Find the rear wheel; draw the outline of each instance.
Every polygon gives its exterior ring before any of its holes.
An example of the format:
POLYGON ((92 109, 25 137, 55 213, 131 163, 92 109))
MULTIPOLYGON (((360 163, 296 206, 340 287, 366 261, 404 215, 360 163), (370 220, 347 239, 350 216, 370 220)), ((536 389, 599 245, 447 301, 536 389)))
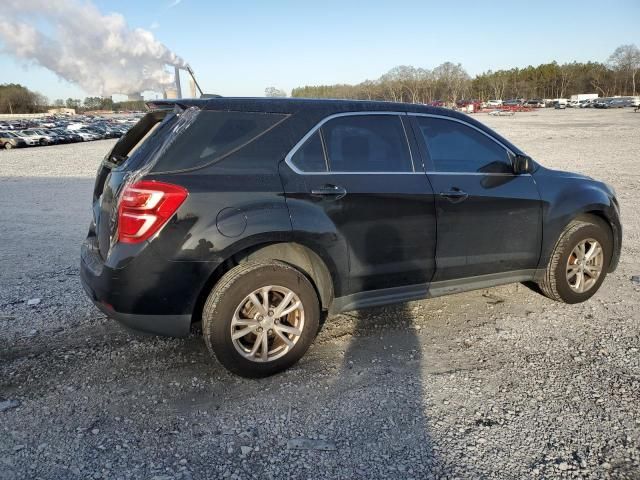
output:
POLYGON ((3 146, 4 149, 8 150, 12 149, 13 145, 9 142, 6 142, 3 146))
POLYGON ((202 317, 203 335, 208 348, 228 370, 245 377, 263 377, 285 370, 294 364, 304 355, 317 333, 320 316, 319 302, 314 287, 302 273, 287 264, 273 261, 265 263, 244 263, 232 269, 224 275, 211 292, 204 306, 202 317))
POLYGON ((595 294, 606 277, 611 257, 613 244, 609 227, 600 219, 594 217, 587 220, 575 220, 568 225, 558 240, 551 259, 547 267, 544 278, 538 284, 543 293, 549 298, 567 303, 577 303, 585 301, 595 294))

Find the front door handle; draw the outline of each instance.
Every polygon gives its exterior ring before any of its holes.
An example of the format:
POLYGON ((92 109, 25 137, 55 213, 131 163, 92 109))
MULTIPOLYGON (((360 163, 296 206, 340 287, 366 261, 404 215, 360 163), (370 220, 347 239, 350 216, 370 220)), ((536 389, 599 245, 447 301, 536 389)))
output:
POLYGON ((310 193, 314 196, 324 196, 331 197, 336 200, 343 198, 347 194, 347 190, 343 187, 335 185, 328 184, 321 187, 312 189, 310 193))
POLYGON ((447 199, 452 203, 459 203, 467 199, 469 195, 465 192, 458 188, 454 187, 449 191, 440 193, 440 196, 447 199))

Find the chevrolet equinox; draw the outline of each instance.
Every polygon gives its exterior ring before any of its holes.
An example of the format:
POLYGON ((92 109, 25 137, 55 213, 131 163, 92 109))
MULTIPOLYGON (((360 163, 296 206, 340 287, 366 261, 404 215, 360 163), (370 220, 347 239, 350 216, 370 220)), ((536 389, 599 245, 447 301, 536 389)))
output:
POLYGON ((262 377, 287 369, 304 355, 317 333, 322 315, 438 296, 514 282, 535 282, 544 295, 559 302, 574 303, 588 300, 617 265, 621 248, 619 206, 612 187, 586 176, 545 168, 503 137, 468 116, 438 107, 383 102, 295 99, 214 98, 195 100, 159 101, 149 104, 150 110, 107 154, 98 171, 93 196, 93 218, 81 255, 81 276, 84 288, 98 308, 121 323, 138 330, 172 336, 187 336, 193 322, 200 322, 207 347, 226 368, 244 377, 262 377))

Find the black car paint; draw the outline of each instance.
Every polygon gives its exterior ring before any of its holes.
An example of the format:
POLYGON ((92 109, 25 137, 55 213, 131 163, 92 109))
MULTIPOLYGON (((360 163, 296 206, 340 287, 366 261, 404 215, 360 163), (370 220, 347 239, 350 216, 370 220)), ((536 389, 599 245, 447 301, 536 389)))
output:
MULTIPOLYGON (((210 287, 230 265, 259 254, 261 246, 278 244, 295 246, 277 257, 295 264, 318 282, 323 307, 332 312, 415 299, 514 281, 535 279, 544 269, 562 229, 580 213, 594 212, 607 220, 612 229, 615 247, 610 269, 615 269, 620 250, 621 230, 617 205, 612 190, 602 183, 578 175, 552 171, 533 163, 531 173, 500 178, 480 175, 430 175, 428 152, 411 127, 406 130, 417 172, 404 175, 300 175, 282 161, 303 136, 327 116, 347 112, 397 112, 410 127, 409 112, 459 119, 491 136, 515 154, 524 154, 517 147, 473 118, 446 109, 416 105, 375 102, 219 98, 177 102, 183 108, 282 113, 288 116, 270 131, 217 162, 195 169, 171 173, 144 171, 144 178, 183 185, 190 195, 171 220, 149 242, 133 245, 113 242, 113 212, 122 184, 142 160, 136 159, 118 166, 110 163, 109 155, 97 177, 94 200, 94 222, 82 250, 81 276, 87 293, 102 310, 125 324, 141 330, 172 335, 186 335, 210 287), (341 199, 313 196, 311 190, 328 185, 344 187, 348 193, 341 199), (470 195, 464 202, 452 203, 438 194, 458 187, 470 195)), ((138 157, 155 153, 141 148, 138 157)), ((117 145, 128 141, 126 134, 117 145)))

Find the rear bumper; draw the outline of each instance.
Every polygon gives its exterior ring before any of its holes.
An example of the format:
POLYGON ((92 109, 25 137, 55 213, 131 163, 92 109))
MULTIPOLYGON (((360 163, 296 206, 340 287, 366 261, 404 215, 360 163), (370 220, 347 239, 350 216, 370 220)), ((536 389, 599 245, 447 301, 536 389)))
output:
POLYGON ((82 284, 85 291, 96 307, 110 318, 115 320, 126 327, 136 331, 158 335, 173 337, 183 337, 189 335, 191 324, 191 315, 145 315, 117 312, 107 303, 98 299, 98 298, 85 279, 85 275, 81 275, 82 284))
MULTIPOLYGON (((193 309, 198 293, 197 289, 183 291, 184 285, 198 286, 196 282, 190 283, 193 278, 177 275, 175 266, 170 263, 153 261, 154 269, 149 268, 150 258, 134 260, 122 268, 114 269, 104 264, 96 248, 88 241, 82 244, 80 276, 84 290, 96 306, 109 317, 134 330, 152 334, 176 337, 187 336, 190 331, 193 309)), ((187 264, 177 266, 189 270, 187 264)))

